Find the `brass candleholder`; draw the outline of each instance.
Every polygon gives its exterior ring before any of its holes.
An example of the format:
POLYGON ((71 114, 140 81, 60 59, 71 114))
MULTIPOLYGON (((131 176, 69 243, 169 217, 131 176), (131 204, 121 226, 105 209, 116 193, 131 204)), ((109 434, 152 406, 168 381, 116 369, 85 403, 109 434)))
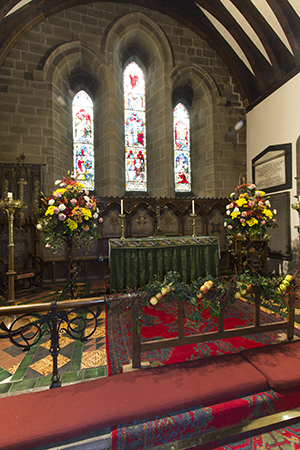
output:
MULTIPOLYGON (((15 275, 16 273, 14 267, 14 248, 13 229, 14 215, 16 210, 20 209, 23 205, 23 201, 19 200, 14 200, 12 196, 0 200, 0 209, 4 209, 7 215, 8 220, 9 242, 8 246, 9 250, 9 266, 7 274, 8 276, 8 302, 11 306, 15 304, 15 275)), ((16 316, 7 316, 3 321, 8 330, 16 319, 16 316)), ((27 319, 26 323, 20 324, 22 325, 30 323, 27 319)))
POLYGON ((125 239, 124 232, 124 224, 125 214, 119 214, 121 229, 121 235, 120 239, 124 240, 125 239))
POLYGON ((299 247, 298 252, 298 261, 299 273, 300 271, 300 195, 299 197, 295 196, 296 199, 297 197, 297 201, 293 204, 291 205, 293 209, 297 211, 298 213, 299 221, 299 225, 294 228, 297 228, 298 234, 299 247))
POLYGON ((192 237, 196 237, 195 228, 195 219, 197 215, 198 214, 192 213, 191 212, 190 217, 192 217, 192 237))

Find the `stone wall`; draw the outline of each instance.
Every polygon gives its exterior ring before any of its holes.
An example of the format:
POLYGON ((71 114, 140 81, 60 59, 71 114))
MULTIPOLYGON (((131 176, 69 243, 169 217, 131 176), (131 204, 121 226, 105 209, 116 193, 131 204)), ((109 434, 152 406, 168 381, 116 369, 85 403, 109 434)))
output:
POLYGON ((145 70, 146 80, 148 178, 148 196, 174 197, 172 138, 172 109, 176 99, 184 98, 189 104, 191 113, 191 153, 193 194, 197 197, 226 197, 238 183, 241 174, 245 172, 245 128, 238 132, 234 132, 234 125, 240 118, 244 119, 244 107, 236 85, 225 64, 203 39, 170 17, 143 7, 102 2, 69 8, 46 19, 28 31, 14 46, 0 69, 0 156, 3 163, 16 163, 24 152, 26 163, 37 163, 43 165, 42 191, 47 192, 53 189, 53 182, 72 169, 72 132, 71 109, 73 95, 81 88, 86 89, 94 101, 95 118, 96 195, 109 196, 124 196, 125 189, 122 72, 125 64, 131 58, 135 58, 145 70))

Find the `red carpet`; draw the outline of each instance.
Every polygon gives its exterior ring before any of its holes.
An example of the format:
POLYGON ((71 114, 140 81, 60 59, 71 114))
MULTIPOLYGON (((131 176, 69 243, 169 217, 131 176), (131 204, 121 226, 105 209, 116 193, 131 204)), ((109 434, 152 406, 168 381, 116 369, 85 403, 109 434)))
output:
MULTIPOLYGON (((282 340, 282 333, 274 331, 243 337, 237 337, 203 343, 185 345, 180 347, 157 350, 143 353, 142 360, 149 361, 152 367, 197 359, 200 358, 238 352, 245 349, 276 343, 282 340)), ((122 366, 129 363, 131 358, 131 314, 129 310, 124 310, 119 307, 113 310, 108 310, 107 317, 107 341, 108 375, 113 375, 122 372, 122 366)), ((145 308, 141 326, 141 332, 142 340, 151 340, 157 338, 169 338, 177 336, 177 307, 171 303, 165 302, 154 307, 150 306, 145 308)), ((226 314, 224 324, 226 329, 239 327, 253 323, 254 306, 238 299, 226 314)), ((189 320, 188 316, 190 311, 190 307, 186 309, 185 330, 186 334, 217 331, 217 319, 211 318, 208 313, 203 315, 203 321, 199 326, 196 322, 189 320)), ((282 320, 278 315, 261 312, 261 323, 267 323, 282 320)))

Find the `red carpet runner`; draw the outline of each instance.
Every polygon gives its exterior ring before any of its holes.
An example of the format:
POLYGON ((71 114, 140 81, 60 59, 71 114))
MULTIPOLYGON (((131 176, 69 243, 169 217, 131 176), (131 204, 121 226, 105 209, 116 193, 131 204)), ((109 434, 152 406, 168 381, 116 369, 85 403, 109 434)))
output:
MULTIPOLYGON (((265 393, 238 399, 230 404, 223 403, 209 408, 198 407, 187 411, 180 411, 176 414, 160 416, 147 421, 138 421, 126 424, 121 424, 116 428, 112 430, 112 450, 139 450, 196 435, 217 428, 230 426, 238 417, 240 421, 251 420, 284 409, 298 406, 299 400, 295 403, 294 392, 286 397, 282 397, 271 390, 265 393)), ((147 352, 143 354, 143 361, 149 361, 151 366, 156 366, 181 362, 211 356, 238 352, 245 349, 276 343, 285 339, 285 335, 276 331, 241 337, 221 340, 147 352)), ((118 308, 108 312, 107 333, 108 367, 109 375, 113 375, 122 371, 123 364, 128 364, 131 357, 131 322, 130 311, 118 308)), ((254 432, 238 438, 205 445, 205 450, 222 449, 234 450, 239 449, 255 450, 267 448, 280 449, 279 442, 291 445, 299 442, 299 425, 288 426, 278 434, 276 430, 257 437, 254 432), (273 443, 270 447, 266 446, 267 442, 273 443)), ((148 306, 144 311, 141 329, 143 340, 167 337, 173 337, 177 335, 177 325, 176 320, 177 308, 169 303, 161 303, 155 307, 148 306)), ((226 315, 225 324, 225 330, 253 323, 253 306, 238 300, 226 315)), ((186 334, 198 332, 216 331, 216 319, 211 319, 207 313, 200 326, 189 320, 187 311, 185 320, 186 334)), ((278 315, 261 312, 262 323, 268 323, 280 320, 278 315)), ((296 446, 291 448, 300 448, 296 446)))

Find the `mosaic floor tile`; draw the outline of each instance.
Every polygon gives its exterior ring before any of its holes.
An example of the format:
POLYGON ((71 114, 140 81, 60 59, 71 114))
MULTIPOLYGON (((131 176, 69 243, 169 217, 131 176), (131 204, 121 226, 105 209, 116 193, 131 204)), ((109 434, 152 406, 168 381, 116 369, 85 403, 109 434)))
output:
MULTIPOLYGON (((53 363, 52 356, 50 355, 45 358, 29 366, 37 372, 39 372, 41 375, 46 376, 52 373, 53 369, 53 363)), ((59 369, 71 360, 59 354, 57 360, 57 364, 59 369)))
POLYGON ((83 352, 82 356, 81 365, 81 369, 91 368, 95 368, 95 367, 107 365, 107 361, 106 350, 104 349, 98 349, 100 350, 96 350, 88 352, 83 352))

